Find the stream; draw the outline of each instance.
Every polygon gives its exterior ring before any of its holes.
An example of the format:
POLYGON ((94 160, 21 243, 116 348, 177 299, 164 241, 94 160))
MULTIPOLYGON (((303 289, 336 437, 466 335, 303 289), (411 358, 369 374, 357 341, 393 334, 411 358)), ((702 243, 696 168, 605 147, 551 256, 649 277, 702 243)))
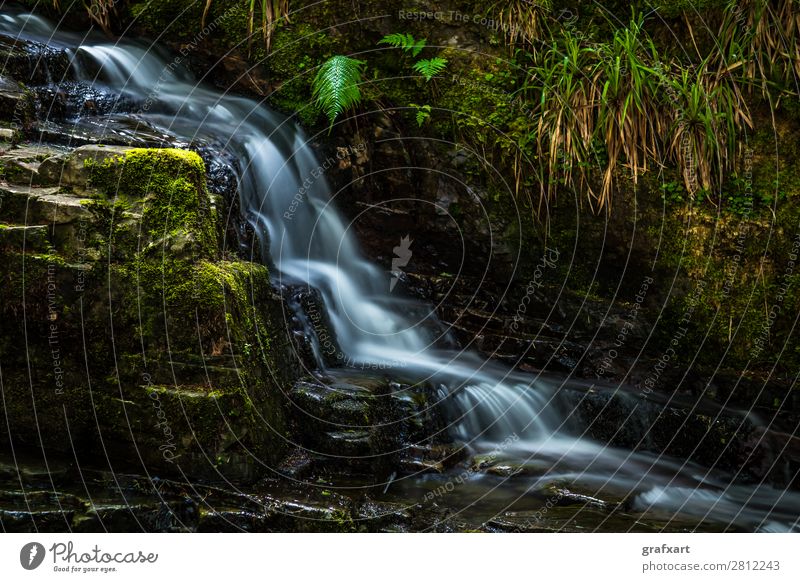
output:
MULTIPOLYGON (((572 413, 572 403, 564 396, 570 381, 516 371, 456 347, 433 307, 391 291, 390 274, 366 258, 347 219, 337 210, 320 162, 303 131, 293 121, 255 100, 220 91, 198 81, 170 54, 126 39, 115 43, 99 37, 65 32, 39 16, 3 11, 0 15, 0 33, 45 44, 70 55, 69 77, 94 94, 103 95, 109 106, 91 117, 75 116, 72 130, 78 134, 89 123, 95 131, 122 131, 156 137, 166 145, 185 148, 201 145, 225 163, 234 159, 241 207, 258 235, 262 256, 267 257, 275 287, 310 289, 318 296, 338 349, 336 367, 323 353, 319 332, 299 302, 291 305, 302 322, 319 371, 335 374, 352 370, 375 369, 408 383, 435 385, 452 440, 463 444, 472 460, 489 456, 506 464, 514 478, 456 467, 441 475, 424 474, 394 475, 377 485, 381 496, 400 502, 430 498, 482 521, 507 511, 542 512, 542 487, 552 483, 567 484, 571 493, 599 506, 607 499, 625 501, 630 513, 665 522, 715 523, 759 531, 795 531, 800 529, 800 494, 766 485, 741 484, 724 472, 662 455, 613 447, 590 438, 572 413)), ((555 490, 547 499, 557 506, 563 494, 555 490)))

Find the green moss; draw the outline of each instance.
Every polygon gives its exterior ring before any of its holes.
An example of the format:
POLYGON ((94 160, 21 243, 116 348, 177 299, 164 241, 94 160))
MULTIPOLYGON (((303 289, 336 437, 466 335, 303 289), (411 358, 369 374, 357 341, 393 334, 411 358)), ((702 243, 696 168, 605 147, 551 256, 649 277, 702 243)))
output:
POLYGON ((205 2, 197 0, 149 0, 141 2, 133 2, 128 6, 129 15, 136 26, 145 32, 155 37, 163 36, 168 40, 179 39, 183 40, 190 39, 201 31, 200 24, 205 2))
MULTIPOLYGON (((20 387, 36 386, 39 420, 51 428, 45 445, 57 448, 71 438, 96 444, 98 430, 106 442, 118 447, 135 442, 148 464, 168 471, 172 466, 160 454, 163 436, 153 429, 155 414, 152 404, 155 395, 161 400, 186 474, 215 477, 217 470, 237 477, 254 470, 248 454, 276 463, 284 445, 274 437, 286 429, 276 381, 286 375, 275 347, 275 326, 283 323, 272 316, 273 302, 267 268, 242 261, 217 261, 216 215, 206 191, 204 165, 195 153, 178 150, 138 150, 98 163, 89 163, 91 198, 82 203, 92 214, 79 225, 57 226, 65 241, 80 235, 81 244, 63 245, 49 253, 8 253, 0 271, 4 281, 0 294, 0 313, 8 331, 0 336, 0 350, 12 354, 14 340, 28 332, 27 358, 35 367, 30 379, 17 374, 12 380, 20 387), (47 339, 56 321, 65 388, 57 394, 54 389, 53 357, 47 339), (206 476, 206 451, 212 453, 216 467, 206 476), (91 369, 92 393, 86 391, 85 367, 91 369), (68 412, 71 433, 67 436, 63 425, 64 406, 68 412), (152 389, 142 383, 144 377, 152 378, 152 389)), ((35 424, 26 390, 5 392, 14 435, 25 435, 35 424)), ((8 360, 14 370, 25 370, 24 360, 8 360)), ((14 210, 5 204, 2 212, 14 210)))
POLYGON ((201 257, 215 257, 218 244, 216 218, 205 184, 205 169, 201 159, 195 152, 175 149, 132 149, 123 156, 111 158, 99 163, 87 160, 86 164, 90 171, 89 185, 100 191, 106 199, 114 201, 118 210, 131 209, 142 214, 140 232, 146 237, 145 244, 162 241, 167 237, 189 235, 201 257))

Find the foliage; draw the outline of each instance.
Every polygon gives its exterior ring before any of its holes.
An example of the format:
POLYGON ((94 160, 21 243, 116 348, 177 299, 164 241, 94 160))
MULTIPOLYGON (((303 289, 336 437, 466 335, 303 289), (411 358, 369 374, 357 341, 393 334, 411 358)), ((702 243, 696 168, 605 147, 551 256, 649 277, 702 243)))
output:
POLYGON ((552 8, 552 0, 503 0, 493 3, 488 12, 495 15, 495 20, 500 24, 500 28, 505 31, 509 44, 520 44, 532 47, 536 47, 536 41, 542 37, 546 27, 544 20, 552 8))
POLYGON ((426 39, 415 39, 411 34, 393 33, 382 38, 377 44, 387 44, 396 48, 400 48, 406 52, 410 52, 414 58, 426 47, 426 39))
POLYGON ((430 82, 432 78, 444 70, 447 64, 448 60, 440 57, 434 57, 430 59, 422 59, 413 64, 413 69, 425 77, 426 81, 430 82))
POLYGON ((676 163, 684 177, 685 187, 692 195, 700 189, 709 190, 720 185, 722 174, 730 167, 737 130, 752 125, 745 102, 730 70, 711 71, 707 62, 679 67, 659 55, 653 42, 642 29, 642 19, 637 19, 615 33, 610 43, 590 42, 565 29, 533 63, 525 89, 537 105, 533 113, 536 154, 544 163, 540 176, 542 196, 552 196, 559 183, 585 188, 592 203, 600 209, 610 204, 615 174, 623 164, 630 171, 634 184, 652 161, 662 165, 669 161, 676 163), (602 183, 599 189, 588 181, 587 169, 599 163, 604 166, 602 183))
POLYGON ((796 93, 796 78, 800 76, 800 15, 796 0, 729 0, 719 34, 720 49, 716 54, 719 67, 740 69, 742 77, 760 87, 763 95, 767 96, 770 86, 796 93))
POLYGON ((364 61, 355 59, 341 55, 335 55, 326 61, 320 68, 313 82, 313 98, 320 110, 324 112, 332 125, 338 115, 345 110, 359 103, 361 99, 361 94, 359 86, 363 78, 364 61))
POLYGON ((419 105, 412 103, 409 106, 414 108, 416 112, 415 117, 417 123, 420 128, 426 121, 430 119, 431 110, 431 106, 428 104, 423 105, 419 105))
MULTIPOLYGON (((81 0, 89 19, 100 27, 106 35, 112 36, 112 20, 116 13, 116 6, 120 0, 81 0)), ((52 0, 53 8, 58 11, 62 9, 60 0, 52 0)))
POLYGON ((738 87, 729 74, 707 71, 708 59, 696 67, 683 69, 668 81, 670 85, 666 92, 677 105, 668 117, 672 124, 667 145, 667 159, 676 163, 683 173, 687 190, 693 195, 699 188, 705 190, 720 189, 724 172, 729 170, 735 154, 734 145, 738 129, 752 126, 748 110, 738 87))
MULTIPOLYGON (((289 22, 289 0, 258 0, 258 4, 260 9, 260 16, 262 39, 267 55, 271 51, 273 32, 276 25, 282 20, 289 22)), ((257 0, 249 0, 248 15, 248 54, 251 50, 256 20, 256 10, 257 0)), ((214 0, 206 0, 206 4, 204 10, 201 22, 201 29, 205 28, 208 15, 214 0)))
MULTIPOLYGON (((426 47, 426 39, 415 39, 414 36, 408 33, 393 33, 382 38, 377 44, 387 44, 401 49, 405 52, 410 52, 413 57, 417 57, 422 50, 426 47)), ((425 77, 426 81, 430 82, 432 78, 442 72, 445 68, 447 64, 447 59, 439 57, 435 57, 428 59, 422 59, 418 60, 412 65, 412 69, 425 77)))
MULTIPOLYGON (((111 35, 112 23, 112 18, 115 12, 115 7, 118 0, 83 0, 84 6, 91 20, 101 27, 105 34, 111 35)), ((59 0, 54 0, 54 6, 60 10, 59 0)))
MULTIPOLYGON (((277 24, 282 21, 289 22, 289 0, 244 0, 247 6, 248 13, 247 24, 247 38, 248 54, 252 48, 252 40, 256 30, 256 14, 258 11, 262 39, 266 52, 270 53, 274 31, 277 24)), ((121 0, 81 0, 90 20, 99 26, 107 35, 112 36, 114 22, 116 18, 118 5, 121 4, 121 0)), ((200 30, 206 29, 207 22, 214 0, 206 0, 200 23, 200 30)), ((57 10, 61 10, 61 0, 53 0, 53 7, 57 10)), ((230 6, 225 10, 231 10, 230 6)))

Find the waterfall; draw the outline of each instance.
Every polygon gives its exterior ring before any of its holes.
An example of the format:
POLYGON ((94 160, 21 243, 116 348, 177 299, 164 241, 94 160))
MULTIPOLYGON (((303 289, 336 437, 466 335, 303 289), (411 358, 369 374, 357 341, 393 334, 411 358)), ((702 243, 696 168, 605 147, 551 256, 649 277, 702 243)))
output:
POLYGON ((195 82, 181 64, 149 48, 128 42, 111 43, 93 36, 85 38, 58 31, 43 19, 31 15, 0 14, 0 32, 64 48, 72 58, 72 75, 80 82, 131 100, 135 105, 126 116, 186 144, 203 141, 238 158, 241 202, 269 253, 274 283, 307 286, 320 293, 338 344, 348 362, 379 365, 386 369, 401 361, 403 376, 443 386, 453 422, 452 433, 475 452, 492 450, 505 441, 503 454, 521 460, 543 460, 551 465, 550 477, 572 480, 600 488, 610 486, 634 494, 636 508, 745 524, 768 530, 796 528, 800 495, 763 486, 756 488, 730 484, 709 474, 707 469, 673 459, 614 448, 574 433, 557 384, 526 375, 482 359, 477 354, 437 348, 436 335, 413 314, 428 313, 423 319, 435 319, 432 308, 389 294, 389 276, 363 256, 352 230, 332 202, 325 174, 326 163, 317 158, 302 131, 290 120, 254 100, 225 93, 195 82))

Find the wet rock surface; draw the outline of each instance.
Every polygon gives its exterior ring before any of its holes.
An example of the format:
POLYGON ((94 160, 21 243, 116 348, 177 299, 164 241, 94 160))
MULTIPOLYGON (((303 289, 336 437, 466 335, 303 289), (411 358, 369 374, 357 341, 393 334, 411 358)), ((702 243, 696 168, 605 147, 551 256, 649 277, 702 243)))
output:
POLYGON ((352 480, 348 488, 332 486, 323 479, 288 481, 284 479, 266 479, 256 484, 234 487, 221 483, 216 484, 140 476, 118 471, 80 466, 72 459, 50 455, 46 460, 20 449, 13 455, 4 452, 0 457, 0 529, 8 533, 87 532, 431 532, 472 531, 531 533, 538 532, 623 531, 715 531, 713 525, 640 516, 626 508, 552 486, 530 496, 525 508, 501 511, 489 515, 448 503, 447 497, 430 504, 423 499, 398 499, 366 481, 352 480), (563 499, 556 505, 548 504, 547 500, 560 491, 563 499))
POLYGON ((445 470, 447 455, 435 451, 451 441, 446 429, 446 421, 438 404, 441 397, 430 385, 407 385, 365 374, 359 375, 351 371, 336 373, 331 372, 319 378, 304 378, 296 383, 289 394, 296 431, 302 438, 299 444, 324 464, 349 466, 355 471, 364 471, 385 479, 401 467, 412 470, 445 470))
POLYGON ((786 434, 774 429, 765 429, 757 413, 723 406, 708 398, 677 395, 648 394, 632 388, 626 389, 602 385, 580 390, 564 389, 573 411, 572 419, 580 433, 613 446, 671 456, 727 473, 740 482, 751 483, 767 482, 782 488, 798 488, 797 477, 800 466, 797 442, 786 434))
POLYGON ((0 147, 0 246, 3 252, 2 335, 4 378, 4 406, 10 420, 0 439, 11 447, 39 444, 47 450, 63 453, 73 448, 80 459, 109 454, 123 467, 175 475, 252 480, 264 469, 253 458, 279 460, 283 442, 268 435, 283 432, 285 421, 279 387, 294 366, 290 338, 280 335, 285 306, 271 288, 266 267, 220 256, 215 201, 207 191, 203 163, 194 153, 177 150, 149 150, 104 144, 75 147, 24 143, 0 147), (174 187, 186 188, 185 206, 170 199, 169 215, 159 211, 163 196, 171 196, 174 187), (13 344, 25 336, 25 350, 13 344), (187 324, 195 317, 197 322, 187 335, 187 324), (259 305, 259 312, 251 315, 250 304, 259 305), (146 336, 136 341, 136 329, 146 336))

